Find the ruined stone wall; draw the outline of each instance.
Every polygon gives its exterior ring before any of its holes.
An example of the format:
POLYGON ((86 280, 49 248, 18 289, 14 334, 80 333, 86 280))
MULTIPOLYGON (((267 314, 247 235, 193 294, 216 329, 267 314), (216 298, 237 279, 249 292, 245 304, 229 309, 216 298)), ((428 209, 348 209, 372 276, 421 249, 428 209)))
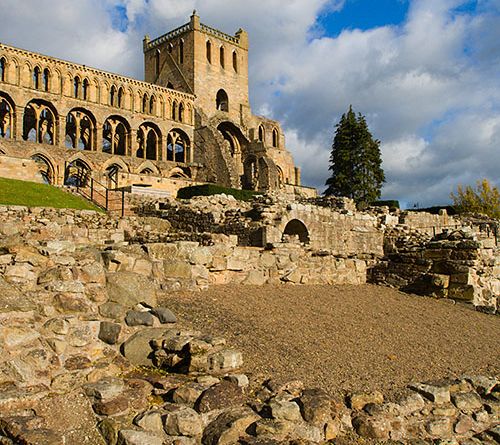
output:
POLYGON ((7 156, 0 156, 0 178, 7 178, 42 183, 43 179, 39 171, 39 169, 35 161, 30 159, 23 159, 7 156))

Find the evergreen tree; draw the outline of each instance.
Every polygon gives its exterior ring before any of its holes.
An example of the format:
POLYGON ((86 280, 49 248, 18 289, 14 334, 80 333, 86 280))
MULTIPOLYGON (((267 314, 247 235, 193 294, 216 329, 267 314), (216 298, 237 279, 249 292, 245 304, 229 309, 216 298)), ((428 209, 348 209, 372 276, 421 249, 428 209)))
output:
POLYGON ((351 198, 359 205, 368 205, 379 198, 382 185, 386 179, 381 166, 380 141, 374 139, 369 130, 365 118, 360 114, 356 115, 350 106, 349 111, 343 115, 337 125, 331 152, 329 169, 332 173, 326 182, 327 187, 325 195, 345 196, 351 198))

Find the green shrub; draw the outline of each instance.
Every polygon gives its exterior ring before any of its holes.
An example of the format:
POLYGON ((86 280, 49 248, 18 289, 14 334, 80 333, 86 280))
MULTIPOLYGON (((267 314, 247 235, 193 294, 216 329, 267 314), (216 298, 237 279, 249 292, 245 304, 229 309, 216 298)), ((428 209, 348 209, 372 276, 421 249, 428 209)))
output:
POLYGON ((251 201, 254 196, 259 194, 258 192, 246 190, 243 190, 225 187, 213 184, 205 184, 203 185, 186 187, 179 189, 177 194, 177 198, 182 199, 189 199, 195 196, 208 196, 220 194, 232 195, 235 199, 243 201, 251 201))
POLYGON ((391 208, 400 208, 399 201, 397 200, 377 200, 370 205, 375 206, 387 206, 391 208))

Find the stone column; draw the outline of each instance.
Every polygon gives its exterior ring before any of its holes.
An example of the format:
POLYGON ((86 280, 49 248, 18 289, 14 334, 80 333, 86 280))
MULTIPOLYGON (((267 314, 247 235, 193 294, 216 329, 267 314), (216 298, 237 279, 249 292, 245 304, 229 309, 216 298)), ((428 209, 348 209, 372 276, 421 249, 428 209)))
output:
POLYGON ((23 139, 22 137, 23 135, 23 121, 25 108, 21 106, 16 106, 15 109, 15 113, 13 125, 13 134, 10 136, 14 139, 19 141, 23 139))

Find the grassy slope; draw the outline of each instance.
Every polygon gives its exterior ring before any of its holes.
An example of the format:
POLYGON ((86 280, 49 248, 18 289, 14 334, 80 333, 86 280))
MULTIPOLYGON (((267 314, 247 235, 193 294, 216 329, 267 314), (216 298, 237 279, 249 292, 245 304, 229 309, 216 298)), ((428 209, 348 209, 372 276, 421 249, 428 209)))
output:
POLYGON ((0 205, 20 205, 30 207, 44 207, 101 210, 96 207, 87 201, 55 187, 49 185, 10 179, 0 178, 0 205))

